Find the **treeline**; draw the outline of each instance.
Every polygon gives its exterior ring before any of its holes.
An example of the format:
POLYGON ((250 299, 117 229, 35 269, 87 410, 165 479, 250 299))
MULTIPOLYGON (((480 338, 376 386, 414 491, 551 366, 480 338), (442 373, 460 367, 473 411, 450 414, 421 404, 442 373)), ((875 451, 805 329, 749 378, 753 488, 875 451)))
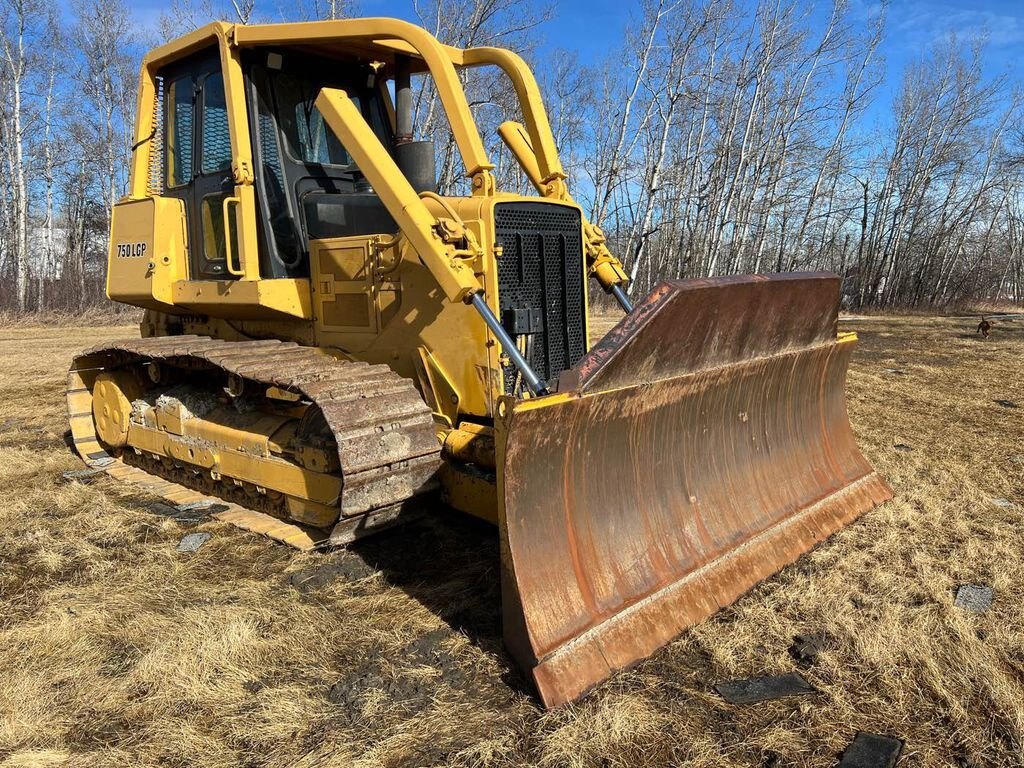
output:
POLYGON ((640 292, 666 277, 819 269, 843 274, 848 306, 946 305, 969 300, 1024 300, 1022 116, 1020 92, 1004 78, 987 81, 982 75, 983 47, 945 40, 907 68, 893 104, 880 103, 879 86, 884 73, 878 50, 885 31, 883 15, 861 18, 844 2, 836 2, 825 24, 808 25, 809 3, 773 0, 671 4, 666 0, 648 0, 619 66, 608 68, 595 112, 608 118, 589 121, 574 146, 593 192, 592 209, 616 243, 640 292))
MULTIPOLYGON (((844 0, 837 0, 826 19, 810 17, 809 4, 792 0, 645 0, 636 8, 620 46, 603 63, 582 67, 573 55, 543 44, 544 23, 552 11, 534 0, 414 0, 411 11, 444 42, 460 46, 497 45, 515 48, 535 65, 574 192, 593 220, 602 225, 633 278, 632 293, 643 293, 661 278, 819 269, 842 273, 848 307, 940 306, 979 300, 1024 302, 1024 118, 1018 83, 983 76, 985 47, 976 41, 943 40, 907 68, 891 105, 882 94, 884 15, 864 17, 844 0)), ((124 0, 83 0, 70 24, 58 13, 54 0, 0 0, 0 311, 75 310, 102 302, 110 209, 126 188, 138 62, 147 48, 214 18, 253 22, 353 16, 356 9, 337 0, 274 5, 267 0, 172 0, 156 25, 146 32, 124 0)), ((492 73, 471 71, 464 82, 504 186, 523 189, 523 180, 492 129, 517 112, 506 84, 492 73)), ((420 134, 436 140, 441 188, 457 192, 462 184, 448 125, 430 87, 419 89, 415 115, 420 134)))
POLYGON ((127 5, 103 0, 86 0, 74 25, 63 24, 57 6, 48 0, 0 0, 0 203, 0 310, 81 309, 101 301, 110 206, 124 192, 134 104, 138 50, 127 5))

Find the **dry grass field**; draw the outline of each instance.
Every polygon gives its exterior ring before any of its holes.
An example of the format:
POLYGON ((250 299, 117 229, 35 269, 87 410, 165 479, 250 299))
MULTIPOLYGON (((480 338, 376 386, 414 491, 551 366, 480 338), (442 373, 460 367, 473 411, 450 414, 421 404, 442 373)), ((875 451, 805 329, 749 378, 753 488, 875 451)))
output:
POLYGON ((63 481, 61 473, 81 467, 65 443, 63 376, 73 352, 133 328, 4 327, 0 337, 0 767, 104 766, 545 766, 833 766, 858 729, 897 736, 907 741, 900 766, 1020 766, 1024 757, 1024 320, 1000 322, 988 342, 974 335, 975 319, 873 318, 846 325, 862 334, 849 382, 851 419, 866 454, 896 489, 895 500, 871 512, 713 618, 571 707, 543 713, 501 647, 496 531, 447 511, 342 552, 305 555, 220 523, 183 524, 148 511, 148 498, 104 476, 87 485, 63 481), (799 670, 819 693, 746 707, 729 706, 712 689, 722 679, 799 670), (953 607, 954 591, 963 582, 994 586, 994 605, 981 615, 953 607), (812 663, 802 665, 789 652, 796 634, 824 632, 826 646, 812 663), (182 535, 198 530, 213 536, 193 555, 175 552, 182 535))

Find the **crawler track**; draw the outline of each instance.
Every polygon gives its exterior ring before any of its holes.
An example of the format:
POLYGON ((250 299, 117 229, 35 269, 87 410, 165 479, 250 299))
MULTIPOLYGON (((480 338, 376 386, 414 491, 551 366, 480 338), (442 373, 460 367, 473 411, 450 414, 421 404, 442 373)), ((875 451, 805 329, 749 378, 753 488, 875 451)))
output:
MULTIPOLYGON (((67 405, 75 448, 90 466, 105 468, 111 475, 140 483, 144 488, 179 504, 206 497, 169 480, 123 462, 117 451, 109 451, 98 438, 93 417, 92 384, 100 372, 153 362, 179 369, 233 377, 254 392, 276 387, 317 406, 334 438, 343 479, 339 522, 333 534, 284 522, 236 503, 219 516, 304 549, 328 540, 340 544, 376 524, 393 520, 410 499, 434 489, 441 457, 430 411, 409 379, 403 379, 386 366, 338 360, 312 348, 284 341, 226 341, 199 336, 175 336, 117 341, 85 351, 74 359, 68 376, 67 405)), ((158 466, 150 461, 147 470, 158 466)))

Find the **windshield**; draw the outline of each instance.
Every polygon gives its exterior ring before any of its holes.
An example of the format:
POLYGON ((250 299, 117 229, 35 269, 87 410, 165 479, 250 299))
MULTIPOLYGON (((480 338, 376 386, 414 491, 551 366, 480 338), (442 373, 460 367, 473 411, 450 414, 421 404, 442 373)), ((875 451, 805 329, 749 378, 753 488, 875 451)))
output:
MULTIPOLYGON (((308 79, 281 72, 271 72, 269 78, 278 121, 285 140, 286 148, 292 159, 305 163, 346 167, 352 165, 352 160, 335 136, 329 129, 314 104, 321 85, 308 79)), ((359 97, 352 95, 352 99, 361 110, 359 97)))
POLYGON ((290 160, 303 164, 345 168, 353 167, 353 161, 326 123, 314 103, 322 87, 344 89, 374 131, 385 143, 389 140, 381 97, 378 91, 365 85, 366 77, 360 69, 352 70, 339 63, 313 60, 286 54, 280 58, 280 66, 256 66, 252 74, 259 96, 261 110, 276 122, 281 135, 284 152, 290 160))

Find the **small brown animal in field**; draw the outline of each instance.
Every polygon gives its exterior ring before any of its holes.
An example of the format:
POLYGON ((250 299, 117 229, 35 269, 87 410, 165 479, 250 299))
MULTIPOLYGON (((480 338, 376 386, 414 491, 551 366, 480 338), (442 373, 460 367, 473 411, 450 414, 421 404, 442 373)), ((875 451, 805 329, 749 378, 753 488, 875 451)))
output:
POLYGON ((992 323, 983 316, 978 326, 977 331, 985 339, 989 338, 992 326, 992 323))

